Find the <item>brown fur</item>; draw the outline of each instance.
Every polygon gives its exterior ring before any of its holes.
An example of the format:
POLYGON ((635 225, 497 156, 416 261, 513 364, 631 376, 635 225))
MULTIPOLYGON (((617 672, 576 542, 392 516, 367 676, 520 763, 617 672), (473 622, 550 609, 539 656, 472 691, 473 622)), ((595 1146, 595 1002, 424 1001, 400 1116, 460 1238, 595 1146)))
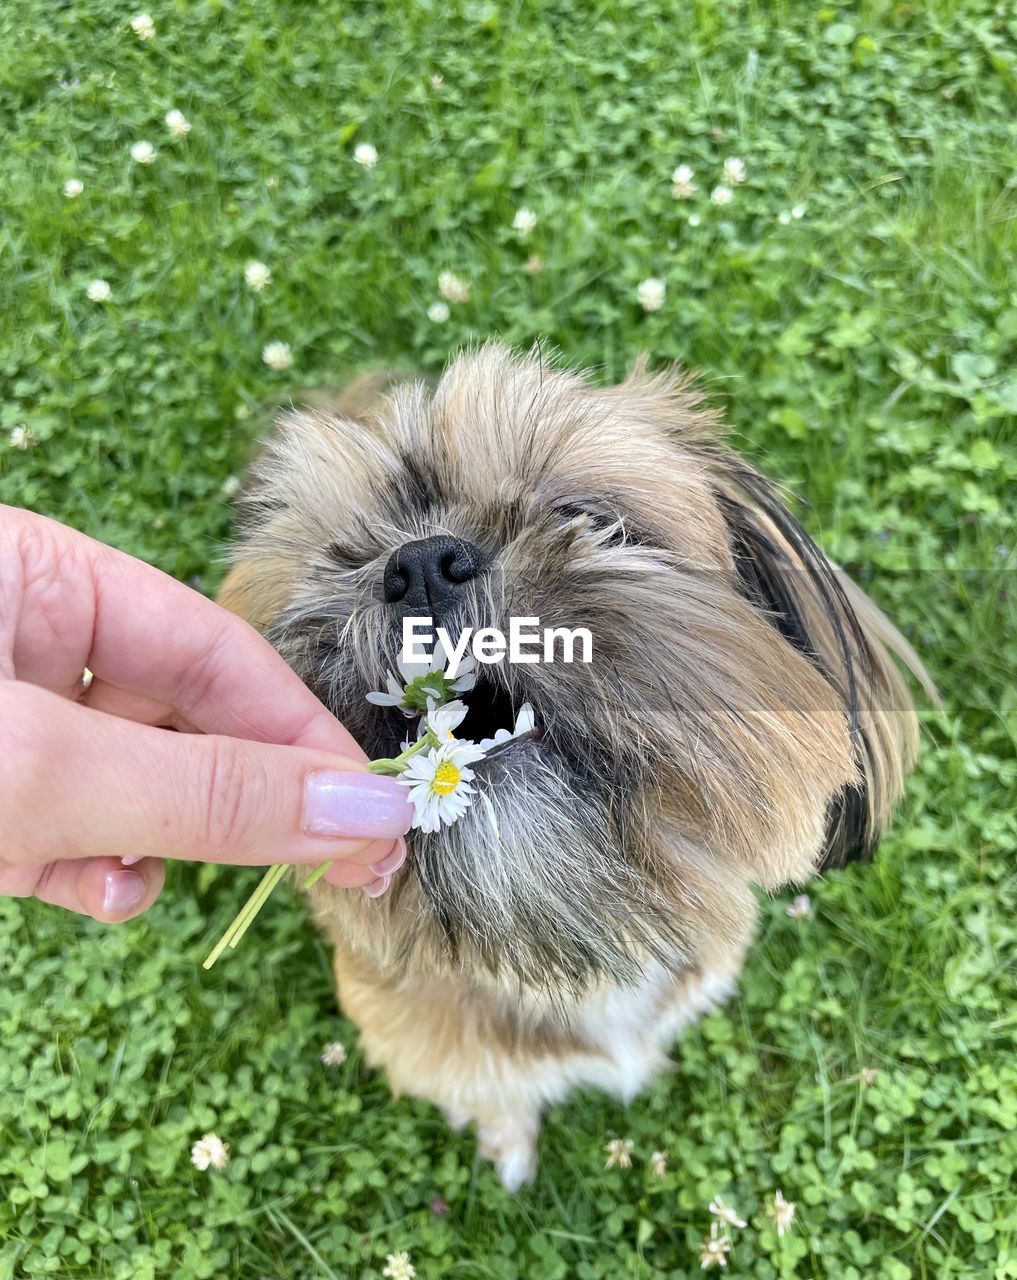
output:
POLYGON ((889 649, 925 678, 916 656, 871 602, 824 558, 763 479, 727 447, 717 419, 683 373, 648 374, 641 363, 621 386, 598 390, 578 376, 493 344, 455 360, 434 391, 384 375, 355 385, 342 403, 284 413, 257 462, 241 503, 245 529, 220 599, 263 631, 373 755, 390 754, 404 725, 362 700, 392 663, 394 622, 377 593, 387 558, 404 542, 440 532, 480 542, 496 567, 476 583, 462 622, 502 625, 510 614, 594 630, 596 670, 576 665, 498 669, 485 689, 493 707, 533 701, 543 737, 479 768, 486 793, 500 808, 502 837, 495 842, 474 810, 434 837, 411 833, 411 858, 386 896, 374 901, 320 884, 311 894, 315 917, 334 943, 340 999, 360 1029, 369 1060, 387 1069, 393 1088, 432 1099, 456 1121, 474 1120, 509 1184, 529 1175, 541 1107, 578 1081, 593 1080, 628 1094, 661 1065, 661 1040, 729 988, 751 934, 756 911, 751 886, 774 889, 871 851, 899 796, 918 744, 915 714, 889 649))

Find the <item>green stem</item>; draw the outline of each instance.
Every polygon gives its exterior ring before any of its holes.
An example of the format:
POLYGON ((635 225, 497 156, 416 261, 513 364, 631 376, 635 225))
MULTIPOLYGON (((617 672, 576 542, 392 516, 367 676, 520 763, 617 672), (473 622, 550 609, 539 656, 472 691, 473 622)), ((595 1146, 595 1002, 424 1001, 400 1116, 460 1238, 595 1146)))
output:
MULTIPOLYGON (((204 962, 203 967, 210 970, 226 948, 235 949, 274 890, 290 868, 284 864, 269 869, 231 924, 204 962)), ((438 745, 437 740, 429 730, 421 739, 396 757, 379 759, 368 763, 368 770, 379 775, 399 776, 412 756, 425 749, 438 745)), ((332 864, 331 859, 318 865, 305 880, 303 888, 309 888, 321 878, 332 864)))

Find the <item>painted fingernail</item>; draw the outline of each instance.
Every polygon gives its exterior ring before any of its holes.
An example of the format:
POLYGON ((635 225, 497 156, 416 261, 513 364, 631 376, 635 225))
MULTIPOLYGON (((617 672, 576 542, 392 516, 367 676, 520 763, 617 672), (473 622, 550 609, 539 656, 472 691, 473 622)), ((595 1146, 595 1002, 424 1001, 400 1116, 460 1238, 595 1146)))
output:
POLYGON ((373 899, 382 896, 387 890, 391 883, 392 875, 385 875, 362 887, 363 891, 366 896, 373 899))
POLYGON ((131 871, 109 872, 105 877, 104 888, 103 910, 107 914, 115 915, 131 911, 140 904, 146 893, 146 880, 141 874, 131 871))
POLYGON ((131 866, 143 860, 145 855, 123 855, 120 860, 123 867, 127 867, 131 866))
POLYGON ((407 854, 406 840, 400 839, 392 852, 383 859, 376 863, 371 865, 370 869, 379 877, 390 875, 399 869, 405 861, 407 854))
POLYGON ((392 778, 364 772, 335 772, 322 770, 309 773, 305 785, 303 831, 310 836, 332 838, 350 837, 391 838, 403 835, 408 831, 413 813, 405 787, 392 778))

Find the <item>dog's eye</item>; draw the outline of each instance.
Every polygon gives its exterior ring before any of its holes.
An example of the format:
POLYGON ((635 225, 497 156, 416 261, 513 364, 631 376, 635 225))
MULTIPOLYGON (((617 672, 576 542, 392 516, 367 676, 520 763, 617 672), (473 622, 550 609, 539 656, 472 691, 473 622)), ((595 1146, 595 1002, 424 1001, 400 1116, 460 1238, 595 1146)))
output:
POLYGON ((580 520, 585 526, 603 535, 601 541, 607 545, 622 546, 628 543, 640 541, 633 534, 620 514, 609 510, 575 502, 561 503, 555 507, 555 515, 560 524, 567 525, 580 520))

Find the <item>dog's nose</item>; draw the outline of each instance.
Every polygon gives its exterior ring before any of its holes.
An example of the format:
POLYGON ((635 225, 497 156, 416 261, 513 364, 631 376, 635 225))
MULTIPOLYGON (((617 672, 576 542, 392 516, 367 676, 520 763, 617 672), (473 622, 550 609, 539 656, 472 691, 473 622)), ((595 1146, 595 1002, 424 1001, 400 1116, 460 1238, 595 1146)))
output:
POLYGON ((404 615, 415 614, 437 618, 456 603, 464 593, 465 585, 485 569, 486 559, 480 549, 465 540, 449 536, 438 536, 406 543, 396 550, 388 561, 383 578, 383 593, 386 603, 401 605, 404 615))

